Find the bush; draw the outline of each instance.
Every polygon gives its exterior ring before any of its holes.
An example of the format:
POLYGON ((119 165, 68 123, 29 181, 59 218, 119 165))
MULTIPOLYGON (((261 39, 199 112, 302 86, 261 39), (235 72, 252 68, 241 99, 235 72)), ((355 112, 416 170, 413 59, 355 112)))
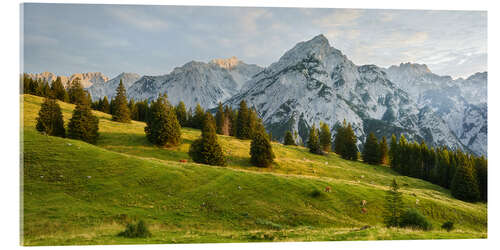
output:
POLYGON ((266 135, 264 131, 256 131, 254 135, 252 140, 250 149, 251 161, 252 164, 258 167, 268 167, 273 163, 275 156, 272 149, 272 146, 267 135, 266 135))
POLYGON ((449 232, 454 229, 454 223, 450 221, 446 221, 448 222, 443 223, 441 227, 443 229, 447 230, 449 232))
POLYGON ((417 229, 425 230, 429 230, 433 227, 432 226, 426 217, 425 217, 419 212, 415 209, 409 209, 401 215, 400 220, 400 224, 399 222, 400 227, 407 227, 417 229))
POLYGON ((118 236, 130 238, 144 238, 152 236, 150 232, 147 228, 144 222, 144 221, 141 220, 136 224, 129 223, 124 231, 119 233, 118 236))
POLYGON ((314 189, 310 194, 311 197, 316 198, 320 197, 321 195, 321 191, 317 189, 314 189))

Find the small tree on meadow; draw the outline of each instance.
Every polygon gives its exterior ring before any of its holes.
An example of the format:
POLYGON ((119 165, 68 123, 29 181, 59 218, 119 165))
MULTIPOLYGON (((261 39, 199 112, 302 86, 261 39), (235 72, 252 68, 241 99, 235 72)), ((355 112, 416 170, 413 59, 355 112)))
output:
POLYGON ((370 133, 365 142, 362 155, 362 158, 365 163, 372 164, 378 164, 380 160, 380 156, 379 145, 377 139, 373 133, 370 133))
POLYGON ((92 144, 96 143, 98 137, 99 123, 99 119, 93 115, 89 104, 85 103, 80 103, 78 102, 74 110, 71 118, 68 124, 68 136, 69 138, 82 140, 92 144))
POLYGON ((292 131, 287 131, 285 135, 284 141, 284 145, 291 145, 296 146, 295 141, 291 132, 292 131))
POLYGON ((237 118, 237 126, 236 134, 237 138, 242 139, 249 139, 251 136, 251 126, 250 128, 251 121, 250 123, 251 115, 251 110, 249 110, 244 100, 243 99, 240 103, 237 118))
POLYGON ((201 138, 198 139, 193 142, 190 147, 189 152, 190 157, 196 162, 211 165, 215 165, 222 166, 226 165, 226 160, 221 147, 218 141, 217 136, 215 131, 215 127, 214 120, 211 114, 208 111, 205 116, 204 126, 202 130, 201 138))
POLYGON ((63 117, 60 106, 55 99, 49 98, 45 98, 45 99, 41 106, 37 120, 36 128, 38 131, 46 133, 48 135, 54 136, 65 137, 65 131, 63 117))
POLYGON ((147 138, 152 144, 163 147, 166 146, 173 146, 178 145, 181 141, 181 127, 178 121, 175 112, 168 102, 166 93, 159 96, 157 100, 152 102, 146 123, 145 131, 147 138))
POLYGON ((326 152, 330 152, 331 150, 331 134, 330 129, 326 123, 321 123, 320 126, 320 133, 319 137, 320 141, 321 149, 326 152))
POLYGON ((403 211, 403 204, 402 195, 399 190, 399 185, 394 178, 389 189, 386 194, 385 199, 386 200, 384 214, 383 213, 384 220, 384 224, 388 227, 395 227, 399 226, 399 220, 401 215, 403 211))
POLYGON ((251 160, 252 164, 259 167, 267 167, 272 164, 273 160, 274 160, 275 156, 273 152, 271 144, 269 140, 269 136, 266 134, 264 129, 258 129, 254 134, 252 138, 251 146, 250 150, 251 160))
POLYGON ((131 120, 130 110, 128 106, 128 104, 125 87, 121 79, 120 78, 120 82, 118 87, 117 87, 113 105, 114 105, 113 109, 112 120, 125 123, 129 123, 131 120))
POLYGON ((193 128, 202 129, 204 128, 204 124, 203 124, 205 120, 205 112, 199 103, 196 105, 194 113, 192 120, 192 126, 193 128))
POLYGON ((310 152, 316 154, 322 154, 321 147, 319 141, 318 131, 316 128, 314 124, 310 130, 309 137, 308 143, 307 141, 308 147, 310 152))
POLYGON ((176 112, 177 118, 181 127, 185 127, 188 125, 187 122, 187 114, 184 102, 180 101, 176 107, 176 112))

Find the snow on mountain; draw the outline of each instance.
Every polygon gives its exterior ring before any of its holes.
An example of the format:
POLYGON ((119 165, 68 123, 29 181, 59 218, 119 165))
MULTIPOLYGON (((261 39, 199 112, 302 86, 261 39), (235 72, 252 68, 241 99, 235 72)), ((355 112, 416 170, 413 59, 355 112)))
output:
POLYGON ((216 106, 219 102, 223 102, 238 92, 252 76, 262 70, 260 66, 245 64, 234 57, 227 59, 215 59, 208 63, 192 61, 180 67, 175 68, 170 74, 158 76, 143 76, 137 81, 127 90, 128 96, 138 100, 146 99, 150 100, 154 99, 161 93, 167 93, 170 102, 175 105, 182 100, 185 104, 187 108, 194 108, 198 103, 205 108, 211 108, 216 106))
POLYGON ((429 70, 420 70, 426 65, 412 64, 408 63, 397 66, 392 66, 385 70, 389 79, 402 89, 406 90, 417 104, 420 109, 428 108, 442 118, 460 141, 464 145, 471 151, 479 155, 487 155, 487 72, 477 73, 465 79, 460 78, 455 80, 448 76, 440 76, 433 73, 429 70))
MULTIPOLYGON (((68 87, 69 83, 78 77, 81 83, 84 88, 88 88, 94 84, 105 83, 109 78, 100 72, 88 72, 86 73, 77 73, 72 75, 68 77, 68 76, 61 75, 61 80, 64 86, 68 87)), ((49 72, 43 72, 41 73, 29 73, 28 76, 34 79, 40 79, 47 82, 51 83, 56 80, 58 76, 53 73, 49 72)))
POLYGON ((393 133, 397 134, 404 133, 412 140, 424 140, 431 145, 439 145, 444 144, 454 148, 465 148, 442 119, 429 109, 419 110, 416 104, 405 91, 399 88, 388 79, 384 70, 374 65, 356 66, 340 51, 330 46, 329 42, 323 35, 319 35, 310 40, 298 43, 295 47, 288 51, 277 61, 256 75, 247 83, 247 87, 226 102, 236 108, 241 100, 246 100, 248 105, 255 108, 263 120, 267 128, 276 137, 282 139, 286 130, 297 130, 300 136, 299 140, 306 141, 310 127, 314 124, 318 125, 320 121, 326 122, 334 133, 334 128, 342 123, 344 119, 352 124, 360 147, 369 132, 374 132, 378 137, 384 136, 388 137, 393 133))
POLYGON ((107 81, 98 83, 91 86, 87 89, 90 93, 93 100, 97 100, 106 96, 109 100, 115 96, 116 91, 121 79, 126 89, 127 89, 135 82, 140 79, 141 76, 135 73, 127 73, 123 72, 114 78, 107 81))

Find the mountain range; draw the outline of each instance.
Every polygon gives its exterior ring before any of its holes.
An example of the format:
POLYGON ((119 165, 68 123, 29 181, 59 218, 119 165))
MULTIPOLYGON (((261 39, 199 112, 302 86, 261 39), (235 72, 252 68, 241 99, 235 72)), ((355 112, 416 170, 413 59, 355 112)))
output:
MULTIPOLYGON (((298 143, 307 141, 310 127, 325 121, 335 134, 335 128, 341 124, 344 119, 352 124, 360 149, 368 133, 373 132, 378 137, 404 133, 408 140, 425 141, 428 146, 445 145, 453 149, 458 149, 481 155, 487 155, 487 72, 477 73, 465 79, 453 79, 449 76, 440 76, 431 72, 427 66, 422 64, 404 63, 385 68, 374 65, 356 65, 338 49, 332 47, 325 36, 319 35, 310 40, 299 43, 289 50, 276 62, 265 68, 252 64, 247 64, 234 57, 226 59, 215 59, 207 63, 192 61, 174 69, 171 73, 157 76, 142 76, 132 73, 123 73, 110 80, 103 76, 88 79, 91 84, 86 86, 94 100, 105 96, 112 97, 121 78, 127 89, 128 98, 153 100, 161 93, 168 93, 170 103, 175 105, 182 100, 188 108, 194 108, 197 103, 206 109, 213 109, 219 102, 237 108, 241 100, 245 100, 249 106, 255 108, 267 128, 277 140, 282 140, 287 129, 299 132, 298 143)), ((49 73, 42 73, 46 79, 52 79, 49 73)))

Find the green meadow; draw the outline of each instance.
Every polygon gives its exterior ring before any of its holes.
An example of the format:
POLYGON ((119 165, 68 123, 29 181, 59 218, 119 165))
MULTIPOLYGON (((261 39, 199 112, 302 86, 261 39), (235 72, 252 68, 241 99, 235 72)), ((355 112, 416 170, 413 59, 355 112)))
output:
MULTIPOLYGON (((21 142, 22 150, 22 245, 128 244, 226 242, 364 240, 487 238, 487 204, 463 202, 452 197, 449 190, 419 179, 401 176, 386 166, 375 166, 344 160, 332 152, 324 156, 310 154, 307 148, 296 146, 286 146, 273 142, 273 149, 276 156, 275 163, 269 168, 257 168, 250 164, 249 151, 250 141, 227 136, 217 136, 229 162, 225 168, 193 163, 188 156, 189 145, 201 135, 198 129, 182 128, 182 144, 173 148, 160 148, 148 143, 144 131, 145 123, 133 121, 129 124, 113 122, 109 114, 93 111, 99 118, 100 136, 96 145, 74 140, 42 135, 35 130, 36 119, 43 98, 22 94, 21 142), (431 221, 433 229, 429 231, 384 227, 382 216, 386 190, 394 177, 400 182, 405 207, 417 209, 431 221), (131 239, 116 236, 127 224, 144 219, 153 237, 131 239), (455 222, 455 230, 448 232, 441 229, 442 222, 455 222), (362 200, 366 200, 366 214, 362 210, 362 200), (324 192, 326 186, 331 187, 331 192, 324 192), (187 163, 179 162, 187 158, 187 163)), ((60 102, 66 125, 70 118, 74 105, 60 102)))

